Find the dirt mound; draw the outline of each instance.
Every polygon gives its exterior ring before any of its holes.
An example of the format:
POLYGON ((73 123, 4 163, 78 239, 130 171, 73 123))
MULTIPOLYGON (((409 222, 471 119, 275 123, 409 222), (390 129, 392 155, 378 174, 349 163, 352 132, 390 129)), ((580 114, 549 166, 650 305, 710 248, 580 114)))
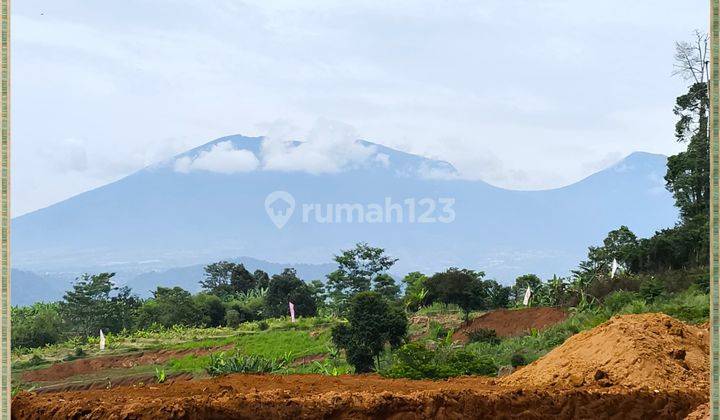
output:
POLYGON ((230 345, 211 349, 203 348, 180 350, 164 350, 137 352, 121 355, 97 357, 57 363, 45 368, 26 371, 21 375, 24 382, 49 382, 62 380, 77 375, 92 373, 105 369, 122 368, 130 368, 141 365, 161 364, 173 358, 183 357, 189 355, 202 355, 231 348, 235 345, 230 345))
POLYGON ((570 338, 562 345, 535 362, 502 379, 502 383, 509 385, 575 387, 584 385, 601 386, 619 385, 630 388, 649 388, 653 390, 686 389, 690 386, 705 393, 709 391, 709 338, 707 331, 681 322, 663 314, 620 315, 591 330, 580 333, 570 338))
POLYGON ((710 420, 710 406, 708 402, 699 406, 688 415, 685 420, 710 420))
POLYGON ((459 341, 464 342, 468 341, 467 332, 480 329, 494 329, 499 337, 507 337, 520 335, 529 331, 532 329, 541 330, 562 321, 567 318, 567 314, 564 310, 557 308, 541 307, 513 310, 501 309, 484 314, 472 320, 469 325, 464 325, 453 335, 453 339, 459 341))
POLYGON ((704 396, 693 392, 614 389, 526 389, 498 387, 493 380, 485 378, 461 378, 445 381, 422 381, 382 379, 374 375, 353 375, 334 377, 315 375, 245 375, 239 374, 216 379, 178 382, 154 386, 123 387, 103 390, 41 394, 21 393, 13 399, 12 418, 79 418, 88 419, 131 418, 136 419, 183 418, 400 418, 597 418, 682 418, 704 401, 704 396))

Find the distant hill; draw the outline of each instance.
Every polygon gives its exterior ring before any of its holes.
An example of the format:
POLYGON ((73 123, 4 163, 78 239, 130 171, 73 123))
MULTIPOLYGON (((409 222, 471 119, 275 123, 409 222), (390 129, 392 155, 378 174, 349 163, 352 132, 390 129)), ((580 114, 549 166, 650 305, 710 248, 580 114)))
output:
POLYGON ((293 261, 311 264, 327 264, 335 253, 362 240, 384 248, 399 260, 393 272, 400 276, 413 269, 430 273, 453 265, 479 269, 507 284, 520 274, 531 272, 544 276, 567 273, 585 256, 588 245, 599 243, 608 231, 624 224, 641 236, 651 235, 655 230, 673 225, 678 217, 671 195, 663 188, 666 156, 636 152, 614 165, 567 187, 540 191, 518 191, 502 189, 480 181, 459 180, 452 165, 365 142, 359 143, 370 152, 367 160, 331 173, 255 169, 233 172, 234 161, 219 161, 220 170, 203 170, 207 163, 199 159, 219 144, 230 151, 233 159, 260 155, 262 138, 231 136, 213 141, 162 163, 145 168, 118 181, 78 195, 51 206, 13 219, 12 233, 13 263, 19 269, 40 273, 118 272, 118 278, 140 290, 150 290, 156 284, 178 281, 189 285, 198 273, 198 267, 213 261, 244 256, 265 261, 293 261), (327 216, 327 205, 359 205, 365 213, 382 210, 382 222, 347 223, 345 219, 331 223, 317 222, 315 215, 327 216), (440 198, 453 198, 454 221, 450 223, 417 223, 417 219, 433 204, 438 204, 431 216, 442 216, 440 198), (271 192, 288 191, 296 205, 281 230, 267 214, 266 205, 282 220, 282 211, 290 209, 282 201, 265 202, 271 192), (408 223, 409 209, 403 209, 403 223, 385 223, 388 206, 405 205, 409 199, 415 200, 416 223, 408 223), (202 162, 195 171, 189 169, 188 162, 202 162), (431 203, 418 204, 422 198, 432 199, 431 203), (247 150, 250 154, 239 155, 236 150, 247 150))

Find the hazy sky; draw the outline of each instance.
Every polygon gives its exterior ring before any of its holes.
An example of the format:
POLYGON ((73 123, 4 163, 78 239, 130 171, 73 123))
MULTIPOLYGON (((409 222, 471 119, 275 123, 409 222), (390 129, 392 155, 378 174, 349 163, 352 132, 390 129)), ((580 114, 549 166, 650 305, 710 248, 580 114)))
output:
POLYGON ((502 187, 528 189, 557 187, 573 182, 638 150, 669 154, 680 150, 674 139, 672 105, 686 83, 671 76, 674 41, 691 38, 693 30, 707 27, 707 0, 609 0, 337 1, 125 0, 121 1, 25 0, 13 3, 13 208, 16 216, 122 177, 142 167, 227 134, 263 135, 280 125, 297 139, 305 139, 319 120, 339 121, 363 139, 453 163, 464 177, 484 180, 502 187))

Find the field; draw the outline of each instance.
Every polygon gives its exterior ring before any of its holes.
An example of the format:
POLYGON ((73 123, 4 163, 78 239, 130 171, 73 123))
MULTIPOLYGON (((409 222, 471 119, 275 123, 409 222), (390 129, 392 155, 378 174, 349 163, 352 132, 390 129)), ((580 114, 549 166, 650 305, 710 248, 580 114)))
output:
MULTIPOLYGON (((31 392, 18 392, 13 401, 13 415, 18 418, 255 418, 259 416, 297 418, 377 418, 493 417, 560 418, 594 417, 615 418, 683 418, 708 400, 708 326, 693 326, 662 314, 622 315, 560 342, 559 348, 542 350, 540 341, 549 340, 581 321, 588 327, 596 323, 591 317, 571 316, 538 308, 475 316, 474 323, 486 325, 495 318, 500 326, 509 315, 521 322, 516 330, 491 350, 501 359, 519 347, 541 352, 543 357, 505 377, 461 377, 435 381, 384 378, 377 374, 353 375, 342 355, 333 351, 329 332, 333 319, 309 318, 292 325, 286 320, 272 320, 264 331, 252 322, 239 328, 187 329, 109 337, 110 347, 102 356, 96 350, 74 359, 71 345, 51 346, 31 354, 15 355, 15 379, 31 392), (212 355, 235 353, 273 358, 283 365, 280 374, 231 374, 210 378, 205 369, 212 355), (527 331, 541 316, 558 318, 536 330, 527 331)), ((463 323, 456 313, 418 315, 410 321, 417 340, 430 340, 437 325, 463 323)), ((486 343, 471 343, 466 347, 482 353, 486 343)))

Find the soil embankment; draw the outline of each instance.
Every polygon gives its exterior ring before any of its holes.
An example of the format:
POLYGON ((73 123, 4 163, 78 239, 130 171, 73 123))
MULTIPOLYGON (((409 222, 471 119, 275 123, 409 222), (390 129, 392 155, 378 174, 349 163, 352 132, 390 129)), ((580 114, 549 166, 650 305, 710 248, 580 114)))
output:
POLYGON ((566 311, 560 308, 540 307, 530 308, 512 310, 504 309, 489 312, 471 320, 469 324, 461 326, 453 335, 453 339, 462 342, 467 342, 468 339, 467 332, 480 329, 489 329, 494 330, 499 337, 506 337, 517 336, 535 330, 542 330, 565 320, 568 315, 566 311))

